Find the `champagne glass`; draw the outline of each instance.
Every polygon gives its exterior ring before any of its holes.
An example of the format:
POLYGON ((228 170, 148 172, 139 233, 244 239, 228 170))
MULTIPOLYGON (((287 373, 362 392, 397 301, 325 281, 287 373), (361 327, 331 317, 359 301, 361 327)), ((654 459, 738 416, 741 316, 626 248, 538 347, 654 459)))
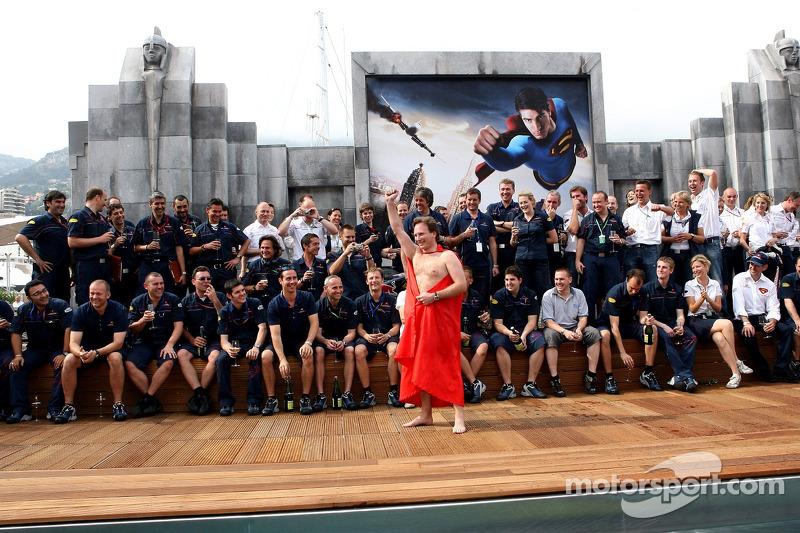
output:
POLYGON ((38 395, 35 395, 34 400, 31 404, 33 408, 34 416, 34 421, 39 421, 38 416, 38 412, 40 405, 41 407, 41 402, 38 397, 38 395))
POLYGON ((229 356, 233 359, 232 367, 237 367, 242 366, 238 362, 238 354, 240 351, 240 342, 237 340, 230 340, 230 352, 229 356))
POLYGON ((99 417, 102 418, 104 417, 102 408, 104 401, 108 398, 104 397, 102 390, 98 395, 97 401, 100 407, 100 413, 99 417))
POLYGON ((762 331, 764 334, 764 340, 772 338, 772 334, 765 331, 764 330, 764 326, 769 323, 769 321, 766 315, 759 315, 758 322, 761 327, 762 331))
MULTIPOLYGON (((154 305, 152 303, 148 303, 147 308, 147 313, 148 313, 152 314, 155 319, 155 313, 154 309, 155 309, 154 305)), ((155 324, 154 320, 150 322, 150 327, 151 331, 155 331, 157 328, 155 324)))
POLYGON ((615 252, 615 243, 617 236, 617 232, 613 229, 609 231, 609 238, 611 242, 612 246, 612 252, 615 252))

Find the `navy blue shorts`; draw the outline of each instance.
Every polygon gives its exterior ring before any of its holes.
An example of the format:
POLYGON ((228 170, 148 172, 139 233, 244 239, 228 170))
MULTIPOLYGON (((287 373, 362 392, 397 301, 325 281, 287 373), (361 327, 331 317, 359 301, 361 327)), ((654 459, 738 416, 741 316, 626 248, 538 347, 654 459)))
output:
POLYGON ((369 343, 366 339, 362 337, 357 339, 355 343, 356 346, 361 345, 365 346, 368 351, 367 361, 371 360, 377 352, 383 352, 388 354, 387 348, 389 343, 398 343, 399 341, 397 336, 390 336, 386 343, 381 344, 377 344, 369 343))
POLYGON ((198 353, 198 348, 189 342, 186 342, 180 345, 178 349, 175 350, 176 354, 179 349, 184 349, 191 353, 193 357, 196 357, 206 361, 208 360, 208 354, 213 351, 218 350, 222 352, 221 346, 219 341, 213 341, 207 345, 205 355, 201 357, 198 353))
MULTIPOLYGON (((546 345, 546 343, 543 335, 540 331, 534 330, 527 335, 526 342, 526 354, 531 355, 546 345)), ((509 354, 513 354, 516 350, 516 349, 508 336, 498 332, 491 334, 490 343, 491 348, 496 351, 498 347, 503 347, 509 354)))
POLYGON ((146 368, 150 361, 156 360, 158 368, 170 359, 164 357, 160 357, 160 353, 164 346, 164 345, 155 346, 147 344, 136 344, 128 350, 126 354, 123 354, 124 360, 133 363, 136 368, 143 370, 146 368))

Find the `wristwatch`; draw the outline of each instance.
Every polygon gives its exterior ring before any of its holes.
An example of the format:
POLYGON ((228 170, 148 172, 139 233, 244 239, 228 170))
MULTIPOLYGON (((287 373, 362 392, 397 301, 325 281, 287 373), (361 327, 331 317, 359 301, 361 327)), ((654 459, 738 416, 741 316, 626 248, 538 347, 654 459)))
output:
POLYGON ((434 292, 434 301, 439 301, 440 297, 439 298, 438 292, 434 292))
POLYGON ((257 343, 255 343, 254 346, 255 348, 259 349, 261 348, 261 344, 257 343))

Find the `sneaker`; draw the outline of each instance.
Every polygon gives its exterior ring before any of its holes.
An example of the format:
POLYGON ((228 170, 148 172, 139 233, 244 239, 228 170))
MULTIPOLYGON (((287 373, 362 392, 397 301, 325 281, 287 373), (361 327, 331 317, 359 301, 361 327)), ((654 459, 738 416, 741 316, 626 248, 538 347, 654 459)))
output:
POLYGON ((76 411, 74 406, 66 403, 54 420, 55 424, 63 424, 77 419, 76 411))
POLYGON ((3 408, 4 409, 0 409, 0 421, 4 421, 8 416, 8 412, 7 410, 3 408))
POLYGON ((143 396, 137 404, 132 408, 131 415, 134 418, 140 418, 145 416, 144 411, 148 403, 146 397, 143 396))
POLYGON ((18 423, 32 420, 32 416, 29 414, 24 414, 20 412, 16 411, 10 415, 6 418, 5 422, 8 424, 14 424, 18 423))
POLYGON ((229 406, 224 406, 220 408, 219 415, 225 417, 230 416, 233 412, 233 407, 229 406))
POLYGON ((154 415, 162 410, 163 408, 159 400, 155 396, 151 396, 149 401, 143 411, 144 416, 150 416, 154 415))
POLYGON ((790 362, 789 369, 789 373, 795 376, 800 377, 800 360, 793 360, 790 362))
POLYGON ((500 391, 495 398, 499 401, 505 401, 516 397, 516 393, 515 388, 513 384, 507 383, 501 387, 500 391))
POLYGON ((481 381, 476 379, 472 384, 471 383, 473 392, 472 397, 468 402, 475 404, 480 402, 482 394, 486 391, 486 386, 481 381))
POLYGON ((345 409, 350 410, 357 410, 360 406, 355 402, 351 392, 346 390, 342 397, 342 401, 345 409))
POLYGON ((309 415, 314 412, 312 406, 310 397, 306 396, 302 396, 299 403, 300 407, 299 411, 301 415, 309 415))
POLYGON ((593 395, 597 393, 597 380, 596 376, 590 376, 588 371, 583 374, 585 392, 590 395, 593 395))
POLYGON ((611 395, 619 395, 619 388, 613 376, 608 376, 605 381, 605 393, 611 395))
POLYGON ((370 391, 365 391, 361 401, 358 405, 359 409, 366 409, 375 405, 376 405, 376 399, 374 394, 370 391))
POLYGON ((124 404, 121 402, 115 402, 112 407, 112 416, 115 421, 123 421, 127 420, 128 416, 124 404))
POLYGON ((553 389, 554 396, 559 397, 566 397, 566 393, 564 390, 560 380, 560 376, 551 377, 551 385, 553 389))
POLYGON ((312 407, 313 412, 320 412, 327 408, 327 396, 323 393, 319 393, 315 398, 314 403, 312 407))
POLYGON ((680 378, 680 376, 674 376, 666 383, 675 389, 680 391, 685 392, 687 388, 687 381, 680 378))
POLYGON ((271 397, 266 400, 265 405, 261 412, 262 416, 270 416, 280 411, 278 402, 277 398, 271 397))
POLYGON ((741 382, 741 375, 739 374, 733 374, 729 380, 726 385, 726 388, 730 389, 734 389, 738 388, 741 382))
POLYGON ((261 410, 261 409, 257 403, 252 403, 248 405, 247 415, 252 416, 260 414, 261 410))
POLYGON ((403 407, 405 408, 403 409, 413 409, 417 407, 415 404, 411 403, 405 403, 403 407))
POLYGON ((210 412, 211 408, 211 398, 206 391, 206 393, 202 394, 199 399, 199 403, 198 416, 205 416, 210 412))
POLYGON ((52 422, 53 422, 59 413, 59 411, 57 410, 52 410, 54 411, 49 411, 46 416, 46 419, 52 422))
POLYGON ((395 391, 388 392, 388 404, 396 408, 400 408, 405 405, 399 400, 399 391, 395 391))
POLYGON ((777 373, 773 373, 773 378, 774 382, 796 383, 800 382, 800 378, 797 377, 790 373, 779 373, 775 372, 777 373))
POLYGON ((753 373, 753 369, 749 367, 742 361, 741 360, 737 360, 737 368, 741 374, 751 374, 753 373))
POLYGON ((197 415, 199 412, 199 396, 194 393, 186 403, 187 408, 189 409, 190 413, 197 415))
POLYGON ((643 387, 647 388, 652 391, 663 391, 663 388, 659 385, 654 373, 652 372, 647 373, 643 372, 642 373, 639 378, 639 380, 643 387))
POLYGON ((698 385, 697 381, 693 378, 686 378, 688 379, 684 380, 686 393, 687 392, 692 393, 696 393, 697 391, 698 385))
POLYGON ((530 397, 538 399, 546 399, 548 396, 539 388, 535 382, 530 384, 526 384, 522 387, 521 394, 524 397, 530 397))
POLYGON ((473 388, 471 383, 467 381, 463 381, 464 399, 465 403, 470 402, 474 396, 473 388))

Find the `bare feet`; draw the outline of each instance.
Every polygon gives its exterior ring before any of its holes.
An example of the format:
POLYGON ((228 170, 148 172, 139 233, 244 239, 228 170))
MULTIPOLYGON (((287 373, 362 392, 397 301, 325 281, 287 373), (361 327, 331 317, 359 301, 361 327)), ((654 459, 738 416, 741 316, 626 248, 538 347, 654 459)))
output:
POLYGON ((403 425, 403 427, 414 427, 424 425, 433 425, 432 417, 428 417, 424 418, 420 415, 411 421, 403 425))
POLYGON ((466 432, 466 429, 464 419, 463 406, 455 406, 455 416, 454 425, 452 430, 454 434, 461 434, 466 432))

